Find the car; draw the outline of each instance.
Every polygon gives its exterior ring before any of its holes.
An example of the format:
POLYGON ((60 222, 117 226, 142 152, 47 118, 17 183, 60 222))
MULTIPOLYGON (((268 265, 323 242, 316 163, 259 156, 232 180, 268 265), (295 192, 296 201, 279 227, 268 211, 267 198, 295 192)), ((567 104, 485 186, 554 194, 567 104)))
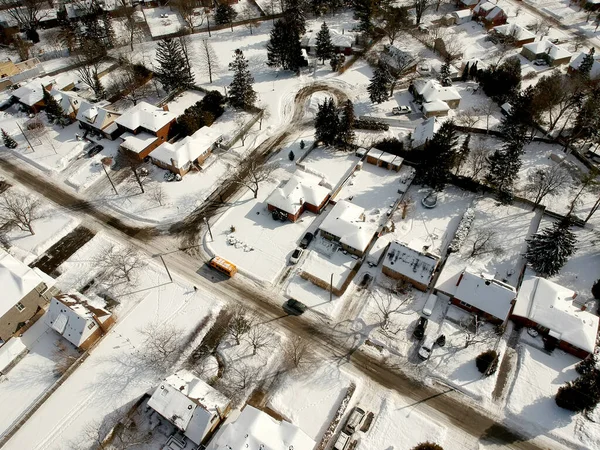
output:
POLYGON ((359 286, 361 287, 365 287, 368 286, 368 285, 373 278, 371 274, 367 273, 365 273, 361 281, 359 286))
POLYGON ((435 307, 438 298, 436 294, 430 294, 422 310, 422 314, 425 316, 431 316, 432 312, 435 307))
POLYGON ((424 317, 420 317, 418 320, 417 324, 413 332, 413 336, 419 340, 423 338, 428 324, 428 319, 424 317))
POLYGON ((303 252, 303 249, 299 247, 297 248, 296 248, 290 257, 289 261, 291 262, 289 263, 295 264, 298 262, 303 252))
POLYGON ((165 172, 164 177, 165 181, 170 182, 175 180, 175 174, 172 172, 165 172))
POLYGON ((543 59, 537 59, 533 61, 533 65, 538 66, 544 66, 548 65, 547 62, 543 59))
POLYGON ((91 157, 90 158, 94 156, 104 149, 104 148, 102 145, 96 144, 88 150, 87 155, 87 157, 91 157))
POLYGON ((309 246, 311 242, 314 238, 314 234, 310 232, 307 232, 304 236, 300 243, 300 247, 304 249, 305 249, 309 246))
POLYGON ((306 305, 299 301, 294 299, 289 299, 283 306, 284 311, 285 311, 290 315, 298 316, 303 314, 306 310, 307 309, 306 305))
POLYGON ((434 344, 434 340, 431 338, 427 338, 421 347, 418 352, 418 356, 423 360, 427 360, 430 358, 434 344))
POLYGON ((401 106, 392 108, 392 114, 395 115, 399 115, 408 114, 411 112, 411 108, 409 106, 403 105, 401 106))
POLYGON ((333 447, 333 450, 345 450, 351 438, 350 436, 343 431, 342 431, 336 441, 333 447))
POLYGON ((436 192, 432 190, 423 198, 421 202, 424 207, 428 209, 430 209, 434 208, 437 204, 437 194, 436 192))
POLYGON ((355 407, 348 419, 345 426, 344 432, 351 435, 358 429, 365 415, 365 411, 358 407, 355 407))

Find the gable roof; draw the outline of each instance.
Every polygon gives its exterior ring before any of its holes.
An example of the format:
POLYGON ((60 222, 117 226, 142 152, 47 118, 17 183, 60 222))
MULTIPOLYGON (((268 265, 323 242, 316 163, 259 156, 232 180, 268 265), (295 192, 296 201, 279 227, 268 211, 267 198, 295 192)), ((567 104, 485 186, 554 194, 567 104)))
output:
POLYGON ((436 80, 427 80, 419 79, 414 81, 414 87, 417 93, 422 96, 426 102, 432 102, 438 100, 445 101, 459 100, 462 98, 458 91, 453 86, 444 87, 436 80))
POLYGON ((516 291, 513 287, 494 279, 493 276, 485 274, 477 275, 464 270, 459 278, 454 296, 458 300, 464 302, 503 321, 507 318, 516 295, 516 291))
POLYGON ((576 295, 574 291, 543 278, 531 276, 524 280, 519 291, 513 313, 514 315, 526 318, 550 330, 551 335, 576 347, 589 352, 594 352, 599 323, 599 317, 587 311, 583 311, 573 304, 573 299, 576 295))
POLYGON ((424 144, 433 137, 441 125, 441 124, 434 116, 425 120, 416 126, 412 136, 413 142, 413 147, 418 147, 424 144))
POLYGON ((77 94, 62 91, 55 89, 51 89, 50 93, 53 97, 59 104, 65 114, 69 114, 76 113, 79 109, 83 100, 76 95, 77 94))
POLYGON ((393 45, 385 45, 383 50, 380 54, 380 60, 386 64, 394 69, 399 70, 407 70, 417 65, 417 60, 408 50, 404 50, 397 47, 393 45))
POLYGON ((523 49, 526 49, 532 53, 536 55, 546 54, 553 60, 562 59, 571 57, 571 53, 563 48, 549 41, 549 40, 544 39, 539 41, 534 42, 523 45, 523 49))
POLYGON ((506 36, 511 36, 518 41, 530 39, 535 39, 535 34, 520 25, 513 23, 496 26, 491 30, 494 32, 506 36))
POLYGON ((429 252, 423 249, 422 243, 412 243, 410 245, 396 241, 391 243, 383 263, 383 266, 410 279, 428 286, 432 279, 434 270, 439 262, 440 257, 429 252))
POLYGON ((303 171, 297 170, 287 182, 284 186, 276 188, 269 196, 266 200, 267 204, 271 205, 294 216, 305 202, 317 207, 320 206, 330 193, 330 189, 321 185, 322 179, 316 176, 303 171))
POLYGON ((189 163, 196 160, 202 155, 211 150, 216 141, 222 137, 222 134, 214 129, 204 126, 198 130, 191 136, 187 136, 183 139, 174 143, 165 142, 152 151, 151 156, 154 159, 169 165, 173 165, 178 168, 182 168, 189 163))
POLYGON ((176 119, 176 115, 172 112, 166 111, 159 107, 154 106, 146 102, 141 102, 124 112, 122 114, 116 121, 116 123, 130 130, 134 131, 141 127, 151 131, 156 132, 172 121, 176 119))
POLYGON ((318 228, 339 238, 339 242, 359 251, 364 251, 372 239, 376 229, 374 225, 363 220, 364 210, 363 208, 345 200, 339 200, 318 228))
POLYGON ((0 318, 28 294, 41 284, 44 284, 43 292, 47 289, 46 279, 42 277, 37 269, 33 269, 18 260, 4 250, 0 249, 0 285, 2 289, 2 294, 0 297, 0 318))
POLYGON ((96 104, 83 100, 82 100, 77 114, 76 119, 97 129, 102 130, 115 121, 121 114, 117 112, 109 110, 103 107, 108 103, 101 102, 96 104))
MULTIPOLYGON (((600 52, 596 52, 593 56, 594 61, 593 62, 591 70, 589 75, 591 80, 594 80, 600 77, 600 52)), ((585 57, 588 54, 584 52, 580 52, 576 57, 571 60, 569 67, 574 70, 578 70, 585 57)))

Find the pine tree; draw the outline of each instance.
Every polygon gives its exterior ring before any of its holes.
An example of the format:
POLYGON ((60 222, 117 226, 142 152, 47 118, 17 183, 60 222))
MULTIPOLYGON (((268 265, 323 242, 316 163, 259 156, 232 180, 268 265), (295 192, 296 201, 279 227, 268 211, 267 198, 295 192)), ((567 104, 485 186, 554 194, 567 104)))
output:
POLYGON ((466 161, 468 157, 470 152, 470 148, 469 146, 471 137, 470 134, 467 134, 461 146, 457 152, 454 163, 455 171, 456 174, 459 174, 461 165, 466 161))
POLYGON ((293 151, 291 149, 288 155, 288 157, 290 161, 294 161, 295 157, 295 155, 293 151))
POLYGON ((267 65, 275 67, 280 67, 285 70, 291 70, 298 71, 303 63, 302 51, 300 43, 300 38, 297 31, 293 28, 287 26, 285 21, 279 20, 275 22, 270 34, 270 39, 267 45, 267 56, 268 58, 267 65))
POLYGON ((173 39, 163 39, 158 44, 156 54, 156 59, 159 67, 155 71, 156 76, 163 86, 164 90, 169 92, 175 89, 184 89, 194 84, 193 75, 190 68, 187 64, 181 48, 179 42, 173 39))
POLYGON ((352 102, 348 99, 344 104, 341 117, 339 121, 339 126, 337 136, 337 141, 342 148, 347 149, 351 147, 354 142, 355 138, 354 127, 355 118, 354 109, 352 102))
POLYGON ((42 86, 43 95, 43 99, 45 106, 45 111, 48 118, 52 122, 59 120, 65 117, 65 114, 62 108, 55 98, 42 86))
POLYGON ((585 375, 581 376, 575 380, 568 382, 565 386, 560 387, 555 397, 556 404, 560 407, 572 411, 578 412, 585 411, 589 411, 595 408, 600 401, 600 370, 596 369, 585 375))
POLYGON ((385 68, 379 66, 375 69, 373 77, 367 89, 369 93, 370 100, 374 103, 382 103, 388 99, 388 93, 391 82, 391 78, 389 74, 385 68))
POLYGON ((465 65, 465 66, 461 75, 461 81, 467 81, 467 80, 469 76, 469 63, 468 61, 465 65))
POLYGON ((373 18, 375 14, 375 3, 371 0, 352 0, 352 6, 354 10, 354 15, 355 19, 359 20, 358 29, 365 34, 370 35, 374 31, 373 18))
POLYGON ((228 24, 233 21, 236 17, 237 13, 233 7, 225 3, 220 3, 217 7, 215 13, 215 22, 218 24, 228 24))
POLYGON ((470 66, 472 67, 469 70, 469 78, 472 79, 477 79, 479 78, 478 71, 478 66, 477 68, 478 62, 474 62, 476 63, 470 66))
POLYGON ((455 147, 457 143, 456 131, 453 122, 449 120, 442 124, 430 141, 428 141, 423 151, 423 159, 420 165, 417 176, 418 182, 430 186, 434 191, 442 191, 450 178, 450 169, 455 158, 455 147))
POLYGON ((593 66, 595 60, 594 56, 595 52, 595 48, 593 46, 589 51, 584 57, 578 69, 578 75, 584 78, 589 79, 591 70, 593 66))
POLYGON ((518 175, 519 170, 521 166, 521 156, 523 153, 523 147, 515 143, 506 143, 502 148, 495 151, 488 159, 488 171, 485 179, 487 183, 498 191, 498 198, 502 203, 506 204, 511 202, 513 198, 513 187, 518 175))
POLYGON ((444 62, 441 67, 440 72, 440 79, 443 80, 450 77, 450 65, 448 62, 444 62))
POLYGON ((317 142, 321 142, 326 145, 333 145, 337 137, 339 126, 339 119, 333 99, 329 98, 323 103, 319 105, 315 120, 315 139, 317 142))
POLYGON ((334 53, 331 58, 330 60, 330 64, 333 71, 339 71, 342 67, 345 62, 345 55, 341 53, 334 53))
POLYGON ((97 100, 105 99, 106 95, 106 91, 104 87, 101 82, 97 72, 94 72, 93 76, 94 82, 94 86, 93 84, 92 89, 94 92, 97 100))
POLYGON ((299 146, 302 151, 305 147, 305 143, 304 140, 301 140, 299 146))
POLYGON ((1 129, 2 136, 4 145, 8 148, 12 149, 16 148, 18 144, 17 143, 4 129, 1 129))
POLYGON ((254 79, 251 74, 248 68, 248 63, 240 49, 236 49, 234 52, 234 59, 229 65, 229 70, 233 71, 233 78, 229 88, 229 100, 231 105, 237 108, 247 109, 254 106, 256 99, 256 93, 253 88, 254 79))
POLYGON ((295 31, 298 36, 303 36, 306 32, 306 19, 304 9, 304 4, 303 0, 286 0, 285 3, 284 16, 284 20, 288 27, 295 31))
POLYGON ((575 252, 576 237, 570 229, 571 223, 570 217, 567 217, 555 223, 550 227, 544 229, 527 240, 527 250, 525 254, 527 261, 538 274, 545 277, 549 277, 557 274, 569 258, 575 252))
POLYGON ((332 57, 334 49, 332 44, 331 39, 330 33, 326 23, 324 21, 316 38, 316 56, 322 59, 322 63, 324 64, 325 59, 328 59, 332 57))

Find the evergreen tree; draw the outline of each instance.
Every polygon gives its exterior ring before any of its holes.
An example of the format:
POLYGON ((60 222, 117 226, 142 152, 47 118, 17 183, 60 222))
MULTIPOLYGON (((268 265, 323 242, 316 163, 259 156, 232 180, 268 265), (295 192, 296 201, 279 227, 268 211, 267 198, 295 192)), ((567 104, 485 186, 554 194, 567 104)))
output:
POLYGON ((557 405, 568 410, 578 412, 585 411, 589 411, 595 408, 600 401, 600 370, 596 369, 585 375, 581 376, 575 380, 569 382, 558 390, 555 399, 557 405))
POLYGON ((231 105, 237 108, 247 109, 253 107, 256 101, 256 93, 253 88, 254 79, 251 74, 248 68, 248 63, 240 49, 236 49, 234 53, 234 59, 229 65, 229 70, 233 71, 233 78, 229 88, 229 100, 231 105))
POLYGON ((290 161, 294 161, 295 157, 295 155, 293 151, 291 149, 288 155, 288 157, 290 161))
POLYGON ((460 169, 462 165, 467 159, 469 155, 470 151, 470 146, 469 148, 471 138, 470 134, 467 134, 461 146, 457 152, 454 163, 455 171, 456 174, 459 174, 460 169))
POLYGON ((301 140, 299 146, 302 151, 305 147, 305 143, 304 140, 301 140))
POLYGON ((354 10, 354 16, 359 22, 358 29, 362 32, 368 35, 374 32, 374 28, 373 19, 376 11, 375 4, 374 0, 352 0, 352 6, 354 10))
POLYGON ((545 277, 549 277, 554 275, 559 272, 568 259, 575 251, 576 237, 570 229, 571 223, 570 217, 568 217, 556 222, 550 227, 544 229, 527 240, 528 245, 525 255, 527 261, 538 274, 545 277))
POLYGON ((440 72, 440 79, 443 80, 450 77, 450 65, 448 62, 444 62, 441 67, 440 72))
POLYGON ((519 91, 521 83, 521 62, 517 56, 507 58, 499 67, 491 67, 481 74, 480 79, 484 92, 488 96, 503 102, 513 97, 519 91))
POLYGON ((104 87, 101 82, 97 72, 93 72, 93 77, 94 85, 91 87, 94 92, 97 100, 100 100, 106 98, 106 91, 104 87))
POLYGON ((267 65, 276 67, 280 67, 285 70, 291 70, 298 71, 303 64, 302 50, 300 44, 300 38, 297 31, 293 28, 286 25, 286 22, 282 20, 277 20, 270 34, 270 39, 267 45, 267 56, 268 58, 267 65))
POLYGON ((370 100, 374 103, 382 103, 388 99, 388 92, 392 81, 390 76, 386 69, 378 65, 375 70, 373 76, 367 89, 369 93, 370 100))
POLYGON ((418 170, 417 177, 418 183, 429 185, 435 191, 442 191, 450 178, 450 169, 455 158, 455 147, 457 143, 456 131, 453 122, 449 120, 442 124, 431 140, 427 142, 423 151, 423 158, 418 170))
POLYGON ((316 38, 316 56, 322 59, 322 63, 324 64, 325 59, 328 59, 332 57, 334 50, 331 40, 330 33, 326 23, 324 21, 316 38))
POLYGON ((595 59, 594 60, 595 49, 593 46, 589 51, 584 57, 578 69, 578 75, 584 78, 589 79, 591 70, 593 66, 595 59))
POLYGON ((521 156, 523 153, 523 147, 517 143, 506 142, 502 148, 495 151, 488 159, 488 172, 485 178, 487 183, 498 191, 498 199, 503 203, 510 203, 513 198, 513 187, 518 175, 518 172, 521 166, 521 156))
POLYGON ((315 120, 315 138, 317 142, 321 142, 326 145, 333 145, 338 134, 339 124, 338 114, 333 99, 329 98, 323 103, 319 105, 315 120))
POLYGON ((304 8, 304 0, 286 0, 285 3, 284 16, 284 20, 288 27, 295 31, 298 36, 303 36, 306 32, 306 20, 304 8))
POLYGON ((169 92, 175 89, 184 89, 192 85, 194 80, 190 68, 187 64, 182 50, 178 41, 173 39, 163 39, 158 44, 156 54, 156 59, 159 67, 155 71, 156 76, 163 86, 165 91, 169 92))
POLYGON ((18 144, 17 143, 4 129, 1 129, 2 136, 4 145, 8 148, 12 149, 16 148, 18 144))
POLYGON ((476 61, 475 64, 471 65, 471 67, 469 70, 469 78, 472 79, 476 79, 479 77, 478 72, 478 66, 477 68, 478 63, 476 61))
POLYGON ((215 13, 215 22, 218 24, 228 24, 232 22, 237 17, 237 13, 233 7, 225 3, 220 3, 217 7, 215 13))
POLYGON ((65 114, 62 108, 55 98, 42 86, 43 96, 43 101, 45 105, 45 111, 48 118, 51 122, 59 120, 65 117, 65 114))
POLYGON ((468 61, 465 65, 465 66, 461 75, 461 81, 467 81, 467 80, 469 77, 469 63, 468 61))
POLYGON ((340 120, 339 121, 339 126, 337 136, 337 140, 339 144, 342 148, 347 149, 351 147, 354 142, 355 138, 355 134, 353 129, 355 120, 354 108, 352 102, 348 99, 344 104, 340 120))
POLYGON ((330 64, 333 71, 338 71, 342 68, 344 63, 345 63, 345 55, 341 53, 333 53, 330 60, 330 64))

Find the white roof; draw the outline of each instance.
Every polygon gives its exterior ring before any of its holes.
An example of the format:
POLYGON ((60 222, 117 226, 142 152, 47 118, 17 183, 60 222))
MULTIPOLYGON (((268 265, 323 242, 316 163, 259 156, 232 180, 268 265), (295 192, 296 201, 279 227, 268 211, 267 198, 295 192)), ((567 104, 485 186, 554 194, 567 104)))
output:
POLYGON ((228 398, 186 370, 182 370, 168 377, 159 385, 148 402, 149 406, 171 422, 196 444, 200 444, 212 426, 214 416, 218 417, 225 412, 230 402, 228 398))
POLYGON ((494 6, 494 8, 487 14, 485 18, 488 20, 491 20, 498 16, 502 14, 505 14, 503 9, 502 8, 498 6, 494 6))
MULTIPOLYGON (((351 48, 354 42, 354 36, 352 35, 339 33, 338 31, 333 29, 329 29, 330 36, 332 45, 335 47, 346 48, 351 48)), ((319 29, 310 31, 302 38, 301 43, 302 47, 316 47, 317 43, 317 36, 320 30, 320 26, 319 29)))
POLYGON ((513 314, 522 317, 527 318, 540 325, 549 329, 557 338, 583 350, 593 353, 599 326, 599 317, 587 311, 583 311, 572 303, 576 292, 545 279, 533 276, 526 277, 520 288, 513 314))
POLYGON ((208 450, 286 450, 290 449, 297 450, 312 450, 316 443, 297 426, 285 421, 279 422, 265 413, 247 404, 234 421, 228 421, 217 433, 208 446, 208 450))
POLYGON ((181 140, 174 143, 165 142, 152 151, 151 157, 166 164, 173 165, 179 168, 183 167, 189 163, 196 160, 202 155, 211 150, 216 141, 222 137, 222 134, 214 129, 204 126, 195 132, 192 136, 188 136, 181 140))
POLYGON ((124 140, 121 144, 122 147, 136 153, 140 153, 141 152, 159 138, 157 136, 144 132, 139 133, 134 135, 133 133, 126 132, 120 137, 124 140))
POLYGON ((473 274, 465 270, 459 278, 457 289, 453 296, 457 299, 504 321, 508 317, 513 301, 516 296, 516 291, 513 287, 494 279, 492 275, 483 274, 479 275, 473 274))
MULTIPOLYGON (((593 56, 594 61, 593 62, 592 67, 590 71, 590 79, 594 80, 600 77, 600 52, 596 52, 593 56)), ((573 70, 578 70, 585 57, 588 54, 584 52, 580 52, 576 57, 572 59, 569 65, 573 70)))
POLYGON ((345 200, 340 200, 333 208, 322 223, 319 228, 324 231, 339 238, 340 243, 344 244, 354 249, 363 252, 371 241, 376 230, 375 226, 363 220, 364 209, 345 200))
POLYGON ((396 69, 401 69, 406 70, 413 66, 417 64, 417 61, 410 51, 401 49, 393 45, 384 45, 384 51, 380 53, 380 58, 383 62, 396 69))
POLYGON ((133 131, 140 127, 155 132, 159 130, 176 118, 176 115, 159 107, 154 106, 146 102, 141 102, 124 112, 116 121, 116 123, 128 129, 133 131))
POLYGON ((477 4, 479 0, 461 0, 461 2, 463 5, 470 6, 475 5, 477 4))
POLYGON ((0 284, 2 291, 0 298, 0 318, 24 297, 42 283, 46 283, 46 287, 48 287, 46 279, 41 277, 38 271, 29 267, 16 259, 4 250, 0 249, 0 284))
POLYGON ((505 36, 511 36, 519 41, 528 39, 535 38, 535 34, 520 25, 513 23, 500 25, 494 28, 493 27, 493 32, 501 34, 505 36))
POLYGON ((75 93, 66 92, 55 89, 51 89, 50 93, 59 104, 65 114, 69 114, 77 112, 83 100, 78 97, 75 93))
POLYGON ((451 14, 457 18, 459 19, 466 18, 472 16, 472 12, 471 9, 462 9, 464 10, 454 11, 451 14))
POLYGON ((304 202, 319 207, 330 193, 330 189, 321 185, 322 179, 314 175, 298 170, 297 170, 283 187, 276 188, 269 196, 266 200, 267 204, 271 205, 294 216, 298 211, 304 202))
POLYGON ((475 11, 476 13, 480 11, 485 12, 489 12, 493 10, 496 6, 495 4, 490 2, 486 0, 483 0, 478 3, 474 9, 474 13, 475 11))
POLYGON ((457 90, 453 87, 444 87, 436 80, 423 80, 419 79, 414 81, 414 87, 418 94, 422 96, 426 102, 432 102, 438 100, 447 101, 456 100, 460 100, 461 96, 457 90))
POLYGON ((97 129, 102 130, 115 121, 120 115, 120 113, 108 110, 103 107, 99 103, 95 104, 82 100, 77 114, 76 119, 89 125, 97 129))
POLYGON ((563 48, 549 41, 544 39, 539 41, 530 43, 523 45, 523 48, 528 50, 536 55, 540 55, 545 53, 549 55, 552 60, 567 58, 571 58, 571 53, 563 48))
POLYGON ((12 95, 18 99, 22 103, 26 105, 31 106, 39 102, 43 99, 43 94, 42 85, 45 87, 54 83, 54 79, 49 76, 45 76, 33 80, 13 91, 12 95))
POLYGON ((439 121, 435 117, 431 117, 418 124, 415 129, 412 136, 413 142, 413 147, 418 147, 424 144, 433 137, 438 130, 441 125, 439 121))
POLYGON ((424 250, 422 245, 415 243, 409 245, 396 241, 391 243, 384 260, 383 266, 410 279, 428 286, 433 276, 433 272, 439 261, 439 256, 430 253, 424 250))
POLYGON ((423 103, 422 108, 423 112, 427 113, 432 112, 440 112, 449 111, 450 107, 449 106, 446 102, 442 100, 437 99, 435 100, 431 100, 433 101, 423 103))

